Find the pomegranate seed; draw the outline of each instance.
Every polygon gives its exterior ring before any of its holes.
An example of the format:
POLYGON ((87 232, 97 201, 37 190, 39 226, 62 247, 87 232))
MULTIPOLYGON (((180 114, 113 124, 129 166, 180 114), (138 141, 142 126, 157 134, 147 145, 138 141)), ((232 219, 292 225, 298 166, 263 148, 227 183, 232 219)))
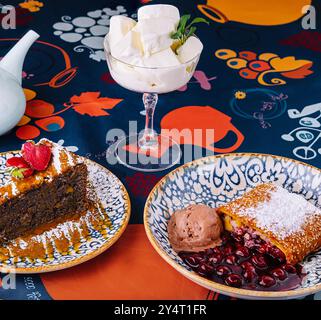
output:
POLYGON ((285 280, 287 277, 287 275, 285 271, 281 268, 274 268, 276 269, 272 270, 271 274, 275 277, 280 280, 285 280))
POLYGON ((292 265, 291 264, 287 264, 283 266, 284 270, 288 272, 289 273, 297 273, 297 272, 296 268, 292 265))
POLYGON ((265 257, 262 255, 255 255, 253 256, 252 256, 251 260, 255 266, 260 267, 258 268, 263 268, 267 267, 267 263, 265 257))
POLYGON ((238 260, 236 256, 234 255, 228 255, 225 260, 226 262, 227 263, 232 265, 236 264, 238 260))
POLYGON ((223 265, 216 267, 216 274, 219 276, 225 276, 230 274, 231 273, 231 269, 229 267, 225 266, 221 266, 223 265))
POLYGON ((248 248, 241 246, 240 246, 236 249, 235 254, 241 257, 248 257, 250 254, 249 250, 248 249, 248 248))
POLYGON ((230 275, 226 277, 225 282, 227 285, 235 287, 240 287, 242 284, 242 277, 240 275, 236 274, 230 274, 230 275))
POLYGON ((276 280, 272 276, 268 275, 264 275, 259 278, 259 284, 264 287, 270 287, 276 284, 276 280))
POLYGON ((209 259, 209 262, 213 263, 211 264, 216 264, 221 262, 223 257, 222 258, 222 254, 218 253, 215 253, 211 255, 209 259))

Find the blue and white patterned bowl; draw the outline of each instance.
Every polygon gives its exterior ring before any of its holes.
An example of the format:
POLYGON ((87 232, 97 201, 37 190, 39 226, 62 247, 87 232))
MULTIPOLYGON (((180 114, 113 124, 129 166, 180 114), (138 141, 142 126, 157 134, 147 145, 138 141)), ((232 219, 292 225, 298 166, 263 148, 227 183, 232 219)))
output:
MULTIPOLYGON (((70 240, 68 251, 64 252, 57 250, 54 243, 50 242, 48 245, 52 246, 54 251, 52 255, 41 259, 22 258, 18 256, 12 256, 7 260, 0 262, 0 272, 31 273, 39 273, 60 270, 74 266, 89 260, 106 250, 118 240, 124 231, 129 221, 131 208, 129 196, 127 191, 119 179, 106 168, 88 159, 85 159, 88 169, 88 178, 89 182, 88 189, 89 196, 93 196, 95 201, 99 201, 101 211, 103 215, 104 219, 102 224, 99 228, 89 224, 89 234, 85 236, 80 235, 80 239, 75 242, 70 240)), ((9 178, 8 174, 1 173, 1 169, 5 169, 6 160, 13 155, 19 154, 18 150, 13 152, 0 153, 0 185, 5 183, 9 178)), ((58 227, 49 232, 59 232, 58 227)), ((88 210, 87 215, 93 214, 88 210)))
POLYGON ((299 288, 289 291, 257 291, 234 288, 203 278, 191 270, 179 257, 171 247, 168 239, 167 224, 172 213, 191 204, 202 203, 214 207, 224 204, 241 195, 258 184, 265 182, 274 182, 293 192, 300 194, 317 206, 321 207, 321 170, 304 163, 284 157, 270 155, 238 153, 202 158, 186 164, 176 169, 163 178, 152 190, 146 202, 144 213, 144 224, 147 235, 151 243, 156 250, 169 264, 186 277, 202 286, 217 292, 240 298, 255 299, 286 299, 302 297, 321 290, 321 251, 307 256, 303 263, 308 275, 299 288))

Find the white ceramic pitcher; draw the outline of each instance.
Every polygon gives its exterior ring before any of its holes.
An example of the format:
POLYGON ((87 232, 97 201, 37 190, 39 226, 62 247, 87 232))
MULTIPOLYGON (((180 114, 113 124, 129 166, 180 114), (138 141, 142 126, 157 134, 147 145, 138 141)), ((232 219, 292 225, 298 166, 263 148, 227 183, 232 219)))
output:
POLYGON ((21 85, 22 79, 22 68, 25 57, 30 47, 39 36, 36 32, 31 30, 26 33, 6 55, 0 62, 0 135, 4 134, 14 127, 20 120, 24 114, 26 106, 26 99, 21 85))

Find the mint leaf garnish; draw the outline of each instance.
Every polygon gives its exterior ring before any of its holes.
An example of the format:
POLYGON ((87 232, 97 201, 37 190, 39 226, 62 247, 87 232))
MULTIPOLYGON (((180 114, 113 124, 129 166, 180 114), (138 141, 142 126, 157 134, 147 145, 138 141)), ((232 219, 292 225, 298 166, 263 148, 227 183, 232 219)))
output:
POLYGON ((191 17, 191 16, 192 15, 188 14, 187 15, 183 15, 180 19, 176 32, 171 33, 171 38, 175 40, 179 40, 179 46, 185 43, 188 38, 195 33, 196 29, 195 24, 200 23, 205 23, 209 24, 209 23, 206 19, 199 17, 194 18, 189 24, 187 24, 191 17))

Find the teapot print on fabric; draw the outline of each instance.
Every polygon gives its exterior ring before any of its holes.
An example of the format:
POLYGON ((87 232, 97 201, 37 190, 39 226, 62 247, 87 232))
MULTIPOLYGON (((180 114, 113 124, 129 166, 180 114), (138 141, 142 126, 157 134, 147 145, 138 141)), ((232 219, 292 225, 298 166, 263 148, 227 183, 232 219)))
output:
POLYGON ((286 24, 294 21, 302 17, 304 13, 302 11, 303 7, 311 4, 311 0, 293 0, 289 1, 283 0, 245 0, 241 1, 213 0, 207 0, 207 4, 199 4, 197 7, 205 16, 216 22, 223 23, 230 21, 234 21, 247 24, 268 26, 286 24))

